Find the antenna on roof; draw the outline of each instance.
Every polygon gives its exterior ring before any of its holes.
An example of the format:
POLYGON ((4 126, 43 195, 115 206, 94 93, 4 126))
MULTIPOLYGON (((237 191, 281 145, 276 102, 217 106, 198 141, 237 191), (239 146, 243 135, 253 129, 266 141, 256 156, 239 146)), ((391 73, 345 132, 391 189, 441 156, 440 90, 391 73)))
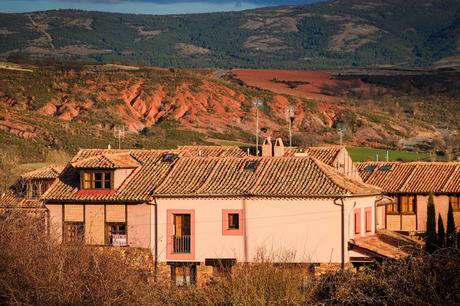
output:
POLYGON ((114 137, 118 139, 118 149, 121 149, 121 141, 125 136, 125 127, 122 125, 118 125, 114 126, 114 137))
POLYGON ((256 111, 256 156, 259 156, 259 105, 260 107, 263 103, 262 99, 258 98, 256 98, 255 100, 254 98, 253 104, 255 105, 256 111))
POLYGON ((295 116, 295 110, 294 106, 290 105, 286 110, 286 115, 288 120, 289 126, 289 146, 292 147, 292 122, 295 116))
POLYGON ((343 136, 347 129, 346 125, 343 123, 339 122, 338 124, 337 122, 336 128, 340 137, 340 146, 344 145, 343 144, 343 136))

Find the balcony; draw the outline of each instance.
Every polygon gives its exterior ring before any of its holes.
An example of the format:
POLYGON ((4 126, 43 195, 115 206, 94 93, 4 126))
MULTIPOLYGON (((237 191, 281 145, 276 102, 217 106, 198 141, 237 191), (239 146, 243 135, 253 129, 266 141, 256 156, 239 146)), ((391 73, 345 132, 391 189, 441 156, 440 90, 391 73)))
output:
POLYGON ((173 235, 172 238, 173 253, 176 254, 189 254, 191 251, 191 236, 189 235, 185 235, 179 236, 173 235))

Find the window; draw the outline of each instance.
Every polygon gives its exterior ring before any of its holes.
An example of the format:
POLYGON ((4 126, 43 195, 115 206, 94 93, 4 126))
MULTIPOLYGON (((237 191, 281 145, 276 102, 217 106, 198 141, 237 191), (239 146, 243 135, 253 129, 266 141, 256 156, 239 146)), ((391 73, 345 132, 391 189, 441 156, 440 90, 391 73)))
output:
POLYGON ((366 165, 368 166, 365 166, 363 170, 367 172, 373 172, 375 170, 376 166, 370 165, 366 165))
POLYGON ((460 195, 452 195, 454 196, 450 196, 449 198, 452 208, 453 211, 456 212, 460 211, 460 195))
POLYGON ((372 209, 370 208, 366 208, 365 211, 365 229, 366 233, 368 233, 372 232, 372 209))
POLYGON ((163 155, 162 160, 164 162, 172 163, 177 157, 177 155, 175 154, 167 153, 163 155))
POLYGON ((360 209, 356 209, 354 213, 354 234, 357 235, 361 234, 361 211, 360 209))
POLYGON ((393 202, 390 204, 386 205, 386 213, 389 214, 398 214, 400 213, 399 208, 399 202, 397 197, 393 197, 393 202))
POLYGON ((173 219, 174 223, 173 224, 173 238, 172 236, 173 244, 173 253, 191 253, 191 214, 174 214, 173 219))
POLYGON ((107 245, 116 246, 127 246, 126 224, 127 223, 106 223, 107 232, 106 239, 106 243, 107 245))
POLYGON ((258 161, 257 160, 253 160, 251 161, 247 161, 244 167, 245 170, 254 171, 255 171, 258 165, 258 161))
POLYGON ((171 277, 173 282, 178 286, 187 286, 192 285, 196 283, 196 264, 174 264, 176 265, 171 265, 171 277))
POLYGON ((379 170, 382 171, 389 171, 391 170, 391 166, 389 165, 384 165, 380 167, 379 170))
POLYGON ((228 216, 228 229, 235 230, 239 229, 239 214, 237 213, 229 213, 228 216))
POLYGON ((240 236, 244 235, 244 214, 243 210, 239 209, 222 209, 222 235, 226 235, 235 236, 235 235, 240 236))
POLYGON ((112 189, 112 173, 110 172, 83 172, 82 177, 82 189, 112 189))
POLYGON ((401 215, 402 214, 415 214, 415 196, 400 196, 399 200, 400 200, 401 215))
POLYGON ((84 236, 84 223, 82 222, 65 222, 64 225, 64 241, 68 243, 78 243, 83 242, 84 236))

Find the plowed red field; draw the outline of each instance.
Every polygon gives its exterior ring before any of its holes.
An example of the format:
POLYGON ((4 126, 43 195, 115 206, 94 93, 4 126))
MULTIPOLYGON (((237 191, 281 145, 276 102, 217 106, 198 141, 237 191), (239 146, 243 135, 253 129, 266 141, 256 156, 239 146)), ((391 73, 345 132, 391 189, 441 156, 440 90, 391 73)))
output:
POLYGON ((234 78, 239 79, 248 86, 256 87, 272 91, 277 93, 322 100, 335 100, 338 98, 333 96, 324 94, 322 90, 326 87, 347 86, 348 81, 334 80, 329 72, 321 71, 274 70, 244 69, 233 69, 232 71, 234 78), (290 83, 297 87, 291 89, 290 83))

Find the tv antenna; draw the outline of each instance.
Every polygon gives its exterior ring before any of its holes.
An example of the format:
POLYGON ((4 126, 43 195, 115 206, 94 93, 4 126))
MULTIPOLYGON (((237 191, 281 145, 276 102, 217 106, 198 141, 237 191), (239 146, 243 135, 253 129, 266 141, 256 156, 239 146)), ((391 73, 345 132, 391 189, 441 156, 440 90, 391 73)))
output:
POLYGON ((262 106, 263 102, 262 99, 258 98, 254 99, 253 103, 256 109, 256 156, 260 155, 259 154, 259 107, 262 106))
POLYGON ((295 116, 295 107, 291 105, 286 110, 286 115, 289 125, 289 146, 292 147, 292 122, 295 116))
POLYGON ((123 138, 124 140, 125 134, 125 127, 122 125, 118 125, 114 126, 114 137, 118 139, 118 149, 121 149, 121 142, 123 138))
POLYGON ((341 123, 340 123, 338 124, 337 124, 336 128, 340 137, 340 146, 344 145, 343 144, 343 138, 345 131, 346 133, 347 128, 345 124, 341 123))

